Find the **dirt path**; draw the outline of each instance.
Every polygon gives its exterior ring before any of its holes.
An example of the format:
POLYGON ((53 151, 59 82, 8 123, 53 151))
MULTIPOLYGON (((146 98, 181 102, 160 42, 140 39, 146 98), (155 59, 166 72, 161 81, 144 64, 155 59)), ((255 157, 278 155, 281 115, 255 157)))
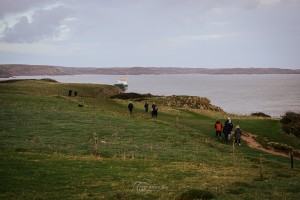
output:
MULTIPOLYGON (((277 155, 285 157, 290 157, 290 155, 284 152, 273 150, 275 149, 267 149, 262 146, 254 139, 257 136, 249 132, 243 132, 246 134, 242 135, 242 139, 247 142, 248 146, 252 148, 260 150, 274 155, 277 155)), ((294 159, 300 160, 300 157, 298 157, 294 156, 294 159)))

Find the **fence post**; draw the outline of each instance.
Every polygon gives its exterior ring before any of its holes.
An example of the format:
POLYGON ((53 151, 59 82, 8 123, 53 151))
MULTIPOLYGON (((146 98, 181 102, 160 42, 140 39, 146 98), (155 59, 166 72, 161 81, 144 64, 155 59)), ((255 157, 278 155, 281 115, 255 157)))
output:
POLYGON ((263 165, 262 160, 263 158, 261 153, 260 155, 260 177, 262 181, 263 179, 263 165))
POLYGON ((97 134, 96 131, 93 135, 94 145, 94 155, 99 155, 99 139, 97 134))
POLYGON ((291 157, 291 167, 293 170, 293 149, 290 153, 291 157))

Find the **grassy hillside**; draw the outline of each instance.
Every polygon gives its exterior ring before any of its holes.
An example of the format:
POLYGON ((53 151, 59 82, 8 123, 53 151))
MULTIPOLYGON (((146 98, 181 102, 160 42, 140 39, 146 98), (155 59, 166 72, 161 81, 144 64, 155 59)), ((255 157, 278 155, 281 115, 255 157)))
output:
POLYGON ((113 95, 119 94, 121 91, 120 89, 111 85, 88 84, 66 83, 59 83, 54 81, 50 79, 44 79, 42 80, 10 80, 2 82, 0 84, 1 93, 10 93, 30 95, 39 96, 56 96, 61 97, 68 96, 70 90, 72 90, 72 94, 74 97, 74 92, 77 91, 78 96, 82 97, 99 98, 107 98, 113 95))
MULTIPOLYGON (((0 178, 0 199, 179 199, 186 192, 191 191, 203 197, 218 199, 297 199, 300 194, 300 161, 294 161, 294 170, 290 166, 290 159, 272 155, 248 148, 245 143, 235 148, 231 143, 217 142, 214 137, 214 125, 216 118, 220 118, 223 123, 227 117, 226 113, 170 107, 159 103, 159 114, 156 120, 143 111, 143 101, 133 101, 134 109, 132 117, 127 110, 127 100, 110 99, 106 98, 120 91, 111 86, 84 84, 65 84, 31 80, 8 83, 0 83, 0 103, 1 107, 0 118, 0 178), (68 89, 78 90, 78 97, 67 97, 68 89), (77 107, 80 102, 84 107, 77 107)), ((300 139, 286 137, 282 132, 278 120, 241 117, 234 116, 233 122, 240 125, 242 129, 259 135, 264 140, 280 142, 299 148, 300 139)), ((157 101, 156 97, 150 97, 148 102, 157 101)))

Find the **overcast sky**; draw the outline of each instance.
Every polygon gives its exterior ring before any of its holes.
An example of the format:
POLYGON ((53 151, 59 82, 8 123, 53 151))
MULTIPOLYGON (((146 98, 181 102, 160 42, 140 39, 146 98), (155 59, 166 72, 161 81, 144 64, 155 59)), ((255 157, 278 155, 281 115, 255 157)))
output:
POLYGON ((16 63, 21 64, 34 64, 87 67, 132 67, 136 66, 149 67, 205 67, 209 68, 236 67, 263 67, 300 68, 300 0, 83 0, 0 0, 0 64, 16 63))

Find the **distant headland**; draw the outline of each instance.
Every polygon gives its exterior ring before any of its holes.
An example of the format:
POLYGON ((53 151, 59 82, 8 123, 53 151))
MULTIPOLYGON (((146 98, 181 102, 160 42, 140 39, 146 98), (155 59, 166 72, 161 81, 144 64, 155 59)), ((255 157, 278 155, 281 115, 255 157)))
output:
POLYGON ((11 64, 0 64, 0 78, 8 78, 14 76, 24 76, 47 75, 81 75, 86 74, 119 75, 130 75, 153 74, 300 74, 300 69, 269 68, 200 68, 178 67, 104 67, 99 68, 93 67, 63 67, 59 66, 37 65, 11 64))

